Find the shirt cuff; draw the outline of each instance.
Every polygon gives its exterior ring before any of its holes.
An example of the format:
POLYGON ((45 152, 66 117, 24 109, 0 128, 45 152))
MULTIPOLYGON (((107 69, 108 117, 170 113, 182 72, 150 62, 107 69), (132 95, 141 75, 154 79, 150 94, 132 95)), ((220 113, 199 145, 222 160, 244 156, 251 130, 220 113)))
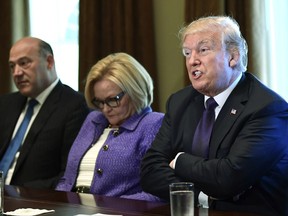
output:
POLYGON ((175 169, 176 161, 179 156, 185 152, 179 152, 176 156, 172 164, 172 169, 175 169))
POLYGON ((208 196, 201 191, 199 194, 198 198, 199 206, 203 208, 209 208, 208 197, 208 196))

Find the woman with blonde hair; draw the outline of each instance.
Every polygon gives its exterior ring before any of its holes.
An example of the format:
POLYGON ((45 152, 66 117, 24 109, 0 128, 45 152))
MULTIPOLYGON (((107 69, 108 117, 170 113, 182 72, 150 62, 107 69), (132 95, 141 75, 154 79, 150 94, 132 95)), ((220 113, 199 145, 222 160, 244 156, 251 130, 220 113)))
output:
POLYGON ((96 63, 91 69, 87 77, 85 89, 85 97, 89 107, 95 109, 89 114, 82 127, 70 151, 65 173, 57 186, 57 190, 84 192, 102 195, 154 201, 159 199, 158 198, 143 191, 140 185, 140 163, 142 158, 154 139, 161 125, 163 117, 163 113, 153 112, 150 106, 153 100, 153 82, 150 76, 143 66, 131 56, 125 53, 117 53, 109 55, 96 63))

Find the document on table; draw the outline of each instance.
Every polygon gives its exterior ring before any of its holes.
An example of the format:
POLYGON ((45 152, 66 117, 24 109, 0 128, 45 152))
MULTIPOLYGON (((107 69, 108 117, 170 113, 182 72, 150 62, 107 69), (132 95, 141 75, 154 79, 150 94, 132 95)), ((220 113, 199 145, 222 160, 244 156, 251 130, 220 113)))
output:
POLYGON ((56 212, 53 210, 40 209, 26 208, 21 208, 17 209, 13 211, 6 212, 2 213, 5 215, 16 216, 34 216, 43 214, 52 212, 56 212))
POLYGON ((79 214, 73 216, 123 216, 121 215, 116 215, 104 214, 99 213, 90 215, 84 214, 79 214))

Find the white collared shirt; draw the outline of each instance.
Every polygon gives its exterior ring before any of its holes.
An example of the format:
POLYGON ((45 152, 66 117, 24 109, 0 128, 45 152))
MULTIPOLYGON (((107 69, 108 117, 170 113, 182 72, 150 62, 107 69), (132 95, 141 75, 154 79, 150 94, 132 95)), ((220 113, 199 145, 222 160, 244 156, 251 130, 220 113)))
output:
MULTIPOLYGON (((240 80, 242 75, 242 72, 236 79, 227 89, 216 96, 213 97, 215 101, 216 101, 218 105, 215 109, 215 119, 217 119, 218 115, 219 114, 227 99, 236 86, 240 80)), ((208 196, 204 193, 201 190, 200 193, 198 197, 199 204, 204 208, 209 208, 208 200, 208 196)), ((205 103, 203 104, 206 104, 206 102, 209 97, 205 95, 205 103)))
MULTIPOLYGON (((218 105, 215 109, 215 120, 218 116, 218 114, 219 114, 227 99, 236 86, 240 80, 242 75, 242 72, 231 85, 224 91, 217 95, 213 97, 215 101, 216 101, 218 105)), ((209 97, 205 95, 205 102, 204 104, 206 108, 206 102, 209 97)))
MULTIPOLYGON (((41 108, 47 98, 51 92, 57 84, 59 82, 59 78, 57 78, 53 83, 42 92, 35 98, 38 102, 38 104, 34 106, 34 109, 33 114, 30 121, 23 139, 22 143, 22 145, 24 141, 29 130, 41 108)), ((11 139, 13 139, 20 125, 24 118, 26 111, 28 107, 28 103, 31 99, 32 98, 28 98, 25 106, 19 117, 15 128, 11 139)), ((15 158, 9 170, 8 171, 5 181, 5 184, 10 184, 11 179, 14 171, 17 160, 19 156, 19 151, 18 151, 15 156, 15 158)))

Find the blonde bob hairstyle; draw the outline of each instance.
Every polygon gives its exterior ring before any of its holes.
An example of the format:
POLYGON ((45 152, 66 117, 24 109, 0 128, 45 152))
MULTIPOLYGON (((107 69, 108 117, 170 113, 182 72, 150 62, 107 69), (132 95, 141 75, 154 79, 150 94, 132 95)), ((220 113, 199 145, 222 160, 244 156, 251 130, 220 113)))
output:
POLYGON ((91 102, 94 98, 94 90, 93 90, 95 83, 101 80, 106 79, 111 81, 120 87, 129 97, 135 108, 138 113, 144 108, 151 105, 153 101, 153 83, 152 79, 149 74, 143 66, 135 59, 131 56, 125 53, 114 53, 98 61, 91 69, 88 74, 85 87, 85 98, 87 103, 90 108, 96 108, 91 102))

